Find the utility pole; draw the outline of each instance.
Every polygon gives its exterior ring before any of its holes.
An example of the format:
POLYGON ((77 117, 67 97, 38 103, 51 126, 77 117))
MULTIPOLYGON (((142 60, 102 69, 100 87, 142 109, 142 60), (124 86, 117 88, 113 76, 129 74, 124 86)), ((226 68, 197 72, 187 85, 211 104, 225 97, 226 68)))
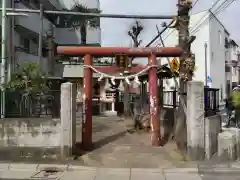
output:
POLYGON ((207 88, 208 84, 208 72, 207 59, 207 43, 204 44, 205 54, 205 85, 207 88))
POLYGON ((175 137, 177 145, 180 151, 185 152, 187 144, 187 134, 186 119, 186 115, 184 111, 183 103, 186 105, 187 103, 187 96, 186 92, 187 88, 187 81, 193 80, 192 79, 193 72, 194 70, 195 62, 193 61, 191 52, 190 45, 192 41, 190 36, 189 33, 189 23, 190 19, 189 12, 192 6, 192 1, 190 0, 178 0, 178 23, 177 27, 179 34, 179 45, 184 51, 183 55, 180 58, 179 76, 180 86, 179 93, 180 91, 180 99, 184 101, 184 102, 179 104, 178 113, 178 118, 176 122, 175 131, 175 137))
POLYGON ((6 10, 6 5, 7 1, 6 0, 2 0, 2 36, 1 53, 1 118, 5 118, 5 74, 6 56, 6 17, 7 19, 6 10))

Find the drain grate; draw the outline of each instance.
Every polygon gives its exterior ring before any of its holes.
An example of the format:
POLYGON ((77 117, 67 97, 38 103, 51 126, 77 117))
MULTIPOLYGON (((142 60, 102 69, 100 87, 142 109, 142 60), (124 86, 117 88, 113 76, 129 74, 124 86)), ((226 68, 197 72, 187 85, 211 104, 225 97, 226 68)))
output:
POLYGON ((64 171, 54 168, 48 168, 41 170, 37 172, 31 176, 31 179, 35 179, 48 180, 58 180, 63 176, 64 172, 64 171))

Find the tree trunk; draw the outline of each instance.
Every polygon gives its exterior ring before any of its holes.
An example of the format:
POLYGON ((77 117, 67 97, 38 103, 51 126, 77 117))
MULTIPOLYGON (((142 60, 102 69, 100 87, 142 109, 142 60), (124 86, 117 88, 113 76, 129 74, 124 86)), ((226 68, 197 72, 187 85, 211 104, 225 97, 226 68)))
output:
POLYGON ((82 45, 86 45, 87 43, 87 28, 86 23, 83 23, 80 28, 81 39, 81 43, 82 45))
POLYGON ((129 117, 130 113, 130 95, 129 90, 129 86, 126 82, 126 84, 124 88, 124 92, 125 90, 124 95, 124 117, 127 118, 129 117))
MULTIPOLYGON (((130 94, 129 89, 130 91, 130 85, 126 84, 124 90, 125 91, 124 94, 124 114, 125 118, 127 118, 131 115, 130 106, 130 94)), ((139 46, 138 39, 138 35, 134 35, 136 36, 132 36, 134 45, 134 47, 138 47, 139 46)), ((132 59, 130 63, 132 66, 132 59)))
MULTIPOLYGON (((180 82, 180 93, 181 99, 179 100, 183 100, 186 106, 187 100, 187 96, 186 92, 187 90, 186 86, 187 86, 186 76, 184 75, 187 75, 187 81, 191 80, 192 77, 190 76, 189 75, 185 65, 185 61, 188 56, 189 58, 191 54, 190 49, 190 45, 188 44, 189 34, 189 18, 190 20, 189 13, 190 7, 188 4, 180 5, 181 4, 181 0, 179 0, 178 12, 179 14, 179 46, 185 50, 184 54, 180 57, 180 66, 179 70, 180 82)), ((180 104, 178 109, 177 116, 178 117, 176 121, 175 128, 175 137, 178 148, 183 152, 185 152, 187 147, 187 135, 186 116, 181 102, 180 104)))

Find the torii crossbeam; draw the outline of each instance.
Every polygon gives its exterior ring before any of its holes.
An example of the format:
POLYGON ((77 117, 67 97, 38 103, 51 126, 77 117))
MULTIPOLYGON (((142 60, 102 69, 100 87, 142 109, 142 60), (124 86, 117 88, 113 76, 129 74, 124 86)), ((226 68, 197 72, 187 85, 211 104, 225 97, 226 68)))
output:
MULTIPOLYGON (((172 47, 160 48, 161 47, 153 48, 139 48, 117 47, 90 47, 68 46, 57 46, 57 53, 61 55, 74 56, 84 56, 84 65, 89 67, 84 69, 84 75, 85 111, 85 116, 83 120, 82 133, 82 144, 84 148, 90 148, 92 145, 92 83, 93 71, 91 67, 93 66, 93 57, 114 57, 119 54, 123 54, 132 57, 148 57, 148 65, 144 68, 149 67, 151 68, 148 70, 149 82, 149 88, 151 123, 151 130, 152 134, 151 139, 153 146, 159 146, 161 143, 160 131, 159 110, 159 103, 157 85, 157 79, 158 81, 157 72, 157 62, 156 57, 178 57, 182 55, 183 51, 181 48, 176 47, 172 47)), ((118 71, 121 68, 116 66, 109 67, 93 67, 96 69, 104 73, 108 73, 112 70, 114 72, 118 71)), ((132 73, 136 73, 140 71, 140 68, 133 67, 127 70, 132 73)))

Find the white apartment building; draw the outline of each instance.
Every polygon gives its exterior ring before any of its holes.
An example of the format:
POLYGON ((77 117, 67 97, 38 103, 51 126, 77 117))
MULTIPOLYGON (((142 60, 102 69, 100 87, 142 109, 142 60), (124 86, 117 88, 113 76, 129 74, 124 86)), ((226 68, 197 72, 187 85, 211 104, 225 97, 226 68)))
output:
MULTIPOLYGON (((227 94, 225 67, 225 62, 228 62, 232 59, 236 58, 236 55, 233 53, 226 53, 231 51, 229 44, 230 40, 230 35, 225 27, 211 11, 207 10, 196 14, 191 15, 190 22, 190 35, 196 36, 196 40, 192 43, 191 50, 195 54, 196 62, 196 68, 193 79, 196 80, 205 82, 206 79, 207 78, 207 85, 210 87, 219 89, 219 95, 220 103, 222 103, 227 94), (206 43, 206 49, 204 48, 206 43), (206 78, 206 72, 207 70, 207 76, 206 78)), ((178 44, 178 32, 174 30, 170 35, 167 31, 163 37, 169 35, 165 40, 166 46, 174 46, 178 44)), ((168 82, 163 86, 167 89, 175 85, 173 80, 168 80, 168 82)), ((228 76, 232 76, 231 74, 228 76)))
POLYGON ((240 57, 240 50, 238 45, 235 41, 230 39, 228 42, 228 47, 226 53, 226 57, 229 57, 227 58, 226 59, 226 65, 225 70, 226 76, 227 94, 230 94, 231 90, 236 86, 239 85, 240 81, 240 72, 239 74, 240 68, 240 63, 239 65, 240 57))
MULTIPOLYGON (((38 50, 39 44, 39 34, 41 22, 39 14, 34 14, 32 13, 27 16, 19 16, 21 15, 7 17, 7 58, 8 56, 7 62, 10 62, 12 70, 19 65, 26 61, 34 61, 39 62, 38 50)), ((52 34, 54 40, 57 44, 66 45, 81 45, 81 37, 79 29, 75 29, 71 27, 65 27, 61 24, 63 16, 51 15, 46 15, 45 13, 43 23, 43 52, 46 46, 45 41, 48 34, 52 34)), ((7 0, 7 7, 22 9, 40 9, 40 3, 42 3, 45 10, 55 10, 70 9, 74 6, 75 0, 7 0)), ((101 32, 100 28, 94 29, 87 27, 87 44, 101 44, 101 32)), ((99 0, 78 0, 79 3, 89 8, 100 8, 99 0)), ((62 64, 55 64, 54 76, 64 77, 64 69, 62 64)), ((43 53, 43 57, 42 61, 44 70, 48 71, 49 63, 47 57, 47 53, 43 53)))

